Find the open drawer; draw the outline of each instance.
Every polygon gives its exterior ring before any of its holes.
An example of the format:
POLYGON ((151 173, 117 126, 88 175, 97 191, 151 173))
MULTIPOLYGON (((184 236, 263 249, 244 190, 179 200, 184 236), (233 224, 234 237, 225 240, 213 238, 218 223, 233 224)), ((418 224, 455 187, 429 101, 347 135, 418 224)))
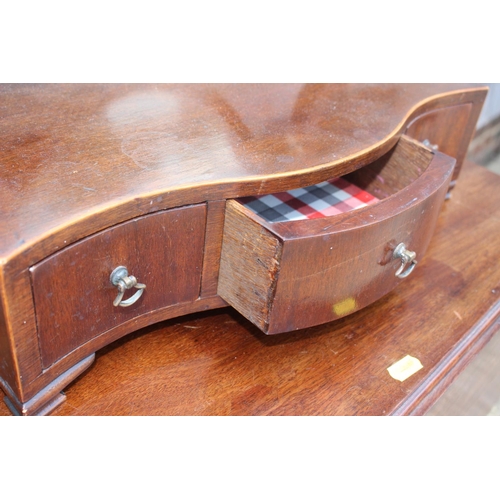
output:
POLYGON ((218 290, 222 298, 268 335, 304 328, 334 320, 363 308, 386 294, 411 273, 426 251, 453 172, 455 160, 403 135, 397 145, 379 160, 343 177, 344 184, 357 186, 367 193, 367 205, 332 215, 315 214, 313 218, 284 221, 271 217, 267 219, 244 204, 247 200, 231 200, 227 201, 218 290))

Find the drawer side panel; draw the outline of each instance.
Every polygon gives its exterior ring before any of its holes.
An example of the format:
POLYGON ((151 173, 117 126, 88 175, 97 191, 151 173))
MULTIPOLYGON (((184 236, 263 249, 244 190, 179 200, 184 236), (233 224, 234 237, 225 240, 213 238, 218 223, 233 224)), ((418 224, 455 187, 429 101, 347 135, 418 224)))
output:
POLYGON ((227 204, 221 259, 218 290, 218 294, 227 302, 258 327, 266 332, 271 307, 278 277, 282 246, 278 239, 255 221, 245 215, 244 210, 237 201, 229 200, 227 204))

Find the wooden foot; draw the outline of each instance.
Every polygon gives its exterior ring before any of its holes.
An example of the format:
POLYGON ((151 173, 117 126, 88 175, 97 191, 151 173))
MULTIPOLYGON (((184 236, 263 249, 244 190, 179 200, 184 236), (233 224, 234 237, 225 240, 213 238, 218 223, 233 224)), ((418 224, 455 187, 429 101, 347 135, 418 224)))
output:
POLYGON ((61 375, 28 401, 23 403, 18 400, 15 395, 9 394, 4 399, 5 403, 14 415, 19 416, 43 416, 48 414, 65 401, 66 396, 60 392, 65 387, 92 364, 95 358, 95 354, 92 354, 75 365, 61 375))

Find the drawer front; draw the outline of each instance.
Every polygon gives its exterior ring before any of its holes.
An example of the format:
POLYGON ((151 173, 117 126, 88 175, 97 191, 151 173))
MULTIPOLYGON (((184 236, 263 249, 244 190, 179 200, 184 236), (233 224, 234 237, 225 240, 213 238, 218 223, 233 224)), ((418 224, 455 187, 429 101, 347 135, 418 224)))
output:
POLYGON ((454 160, 437 152, 425 172, 405 188, 373 205, 336 216, 311 220, 271 223, 262 219, 235 200, 229 201, 227 205, 218 294, 267 334, 273 334, 307 327, 334 320, 363 308, 389 292, 398 284, 418 274, 401 279, 395 275, 403 261, 393 255, 397 246, 402 242, 408 250, 416 253, 415 261, 420 262, 430 240, 453 172, 454 160))
POLYGON ((456 179, 462 163, 466 155, 472 135, 474 132, 474 127, 477 120, 471 120, 470 117, 473 110, 473 104, 468 103, 435 110, 427 113, 414 120, 408 127, 406 131, 407 135, 421 142, 428 141, 433 147, 457 160, 453 179, 456 179))
POLYGON ((98 233, 64 249, 31 268, 32 282, 38 326, 41 354, 45 368, 76 348, 101 334, 141 315, 174 304, 196 300, 199 296, 205 231, 206 209, 205 204, 156 213, 129 221, 98 233), (139 284, 147 285, 143 290, 134 287, 125 291, 122 301, 138 298, 131 306, 112 305, 119 293, 117 287, 110 282, 110 274, 119 266, 126 267, 130 276, 134 276, 139 284))

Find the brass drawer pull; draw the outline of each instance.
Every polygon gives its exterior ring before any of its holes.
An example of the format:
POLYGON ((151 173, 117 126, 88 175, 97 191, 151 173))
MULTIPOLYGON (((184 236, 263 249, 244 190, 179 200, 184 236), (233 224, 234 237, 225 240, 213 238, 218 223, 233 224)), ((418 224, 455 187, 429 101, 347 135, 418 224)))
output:
POLYGON ((407 250, 404 244, 400 243, 395 249, 393 253, 393 257, 394 259, 398 258, 401 259, 401 265, 394 275, 401 279, 406 277, 412 272, 415 267, 417 263, 416 259, 416 253, 412 251, 407 250), (408 268, 403 272, 407 264, 410 264, 408 268))
POLYGON ((136 278, 133 276, 128 276, 128 272, 127 268, 123 266, 119 266, 113 270, 110 276, 110 280, 113 285, 117 287, 119 292, 113 303, 114 306, 128 307, 136 302, 141 296, 146 286, 145 284, 138 283, 136 278), (131 297, 123 301, 122 300, 125 291, 132 288, 138 289, 136 293, 131 297))

